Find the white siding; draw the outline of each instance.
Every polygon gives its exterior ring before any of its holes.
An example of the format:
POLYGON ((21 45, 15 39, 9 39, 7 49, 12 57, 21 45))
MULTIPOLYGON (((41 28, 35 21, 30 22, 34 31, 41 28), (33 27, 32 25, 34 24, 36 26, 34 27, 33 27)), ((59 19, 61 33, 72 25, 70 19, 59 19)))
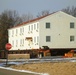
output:
POLYGON ((13 46, 11 50, 16 50, 21 49, 19 50, 34 49, 39 49, 39 47, 46 46, 50 47, 51 48, 76 48, 76 18, 73 17, 60 11, 60 12, 55 13, 44 18, 37 21, 32 22, 27 24, 25 24, 22 26, 16 27, 8 30, 9 36, 9 44, 10 42, 13 46), (75 28, 72 28, 71 30, 70 26, 70 22, 74 22, 75 24, 75 28), (74 36, 75 37, 74 41, 71 42, 70 40, 70 36, 74 36), (50 38, 50 42, 46 42, 46 36, 49 36, 50 38), (46 23, 50 23, 50 28, 47 28, 46 30, 46 23), (25 39, 27 38, 33 38, 31 39, 25 39))
POLYGON ((38 39, 39 35, 38 22, 36 22, 34 23, 25 25, 11 29, 8 30, 9 36, 9 43, 13 44, 12 45, 11 51, 12 50, 16 50, 21 49, 19 50, 32 49, 38 49, 39 47, 38 42, 39 44, 38 39), (25 39, 28 37, 32 37, 32 41, 30 40, 25 39), (30 26, 30 30, 29 28, 30 26), (35 38, 37 39, 34 39, 35 38), (37 41, 34 41, 35 40, 37 41))
POLYGON ((39 44, 40 44, 40 47, 45 46, 47 46, 51 48, 76 48, 76 18, 73 17, 66 14, 62 12, 57 12, 59 13, 56 13, 41 20, 40 21, 40 40, 41 40, 39 44), (50 22, 51 24, 51 28, 50 29, 46 29, 45 27, 45 23, 47 22, 50 22), (74 29, 70 29, 70 22, 74 22, 75 24, 75 28, 74 29), (70 42, 70 35, 74 35, 75 37, 75 41, 74 42, 70 42), (46 42, 46 38, 45 40, 46 36, 51 36, 51 42, 46 42))

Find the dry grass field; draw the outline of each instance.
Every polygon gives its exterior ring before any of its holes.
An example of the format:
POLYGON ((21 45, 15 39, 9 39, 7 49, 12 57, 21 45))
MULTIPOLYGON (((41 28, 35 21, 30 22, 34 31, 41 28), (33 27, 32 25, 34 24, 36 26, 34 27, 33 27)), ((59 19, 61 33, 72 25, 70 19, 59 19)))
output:
POLYGON ((52 62, 54 63, 50 62, 46 62, 48 63, 38 63, 34 64, 36 63, 29 64, 17 65, 11 66, 12 68, 22 70, 27 70, 40 73, 48 73, 50 75, 76 75, 76 62, 56 62, 58 63, 54 62, 56 63, 52 62))

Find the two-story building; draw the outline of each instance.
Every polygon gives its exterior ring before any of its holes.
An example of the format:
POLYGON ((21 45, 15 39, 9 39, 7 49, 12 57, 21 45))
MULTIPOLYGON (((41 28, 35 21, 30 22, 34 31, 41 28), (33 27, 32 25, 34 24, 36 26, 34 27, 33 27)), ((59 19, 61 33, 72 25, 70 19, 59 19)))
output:
POLYGON ((76 18, 61 11, 59 11, 54 13, 53 13, 49 15, 38 18, 35 19, 27 22, 25 22, 19 25, 16 25, 15 27, 8 29, 8 37, 9 35, 8 40, 9 40, 8 42, 12 44, 12 46, 11 50, 29 50, 42 48, 42 46, 47 46, 51 49, 76 49, 76 18))

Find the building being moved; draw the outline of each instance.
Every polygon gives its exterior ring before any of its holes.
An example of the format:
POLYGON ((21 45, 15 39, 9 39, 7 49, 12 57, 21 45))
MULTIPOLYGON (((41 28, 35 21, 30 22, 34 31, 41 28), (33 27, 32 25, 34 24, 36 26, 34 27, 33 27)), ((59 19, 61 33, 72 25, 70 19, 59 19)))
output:
POLYGON ((76 48, 76 18, 61 11, 60 11, 53 13, 45 16, 34 19, 27 22, 25 22, 19 25, 16 25, 15 27, 8 29, 8 40, 10 41, 8 41, 11 45, 12 43, 12 47, 10 51, 21 50, 19 51, 24 50, 26 51, 31 50, 38 50, 44 48, 42 47, 46 48, 46 47, 53 51, 52 53, 54 54, 56 53, 56 49, 57 50, 62 53, 62 51, 67 50, 75 50, 76 48))

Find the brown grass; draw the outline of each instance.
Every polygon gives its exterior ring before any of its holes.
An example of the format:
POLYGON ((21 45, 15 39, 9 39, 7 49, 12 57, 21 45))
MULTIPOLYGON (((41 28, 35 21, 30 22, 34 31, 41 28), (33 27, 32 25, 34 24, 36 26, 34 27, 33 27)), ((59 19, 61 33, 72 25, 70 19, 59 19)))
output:
POLYGON ((30 54, 8 54, 8 59, 30 59, 30 54))
POLYGON ((49 75, 76 75, 76 62, 63 62, 53 63, 47 62, 49 63, 42 63, 30 64, 18 65, 10 66, 13 68, 21 70, 29 70, 34 72, 43 73, 49 73, 49 75))

